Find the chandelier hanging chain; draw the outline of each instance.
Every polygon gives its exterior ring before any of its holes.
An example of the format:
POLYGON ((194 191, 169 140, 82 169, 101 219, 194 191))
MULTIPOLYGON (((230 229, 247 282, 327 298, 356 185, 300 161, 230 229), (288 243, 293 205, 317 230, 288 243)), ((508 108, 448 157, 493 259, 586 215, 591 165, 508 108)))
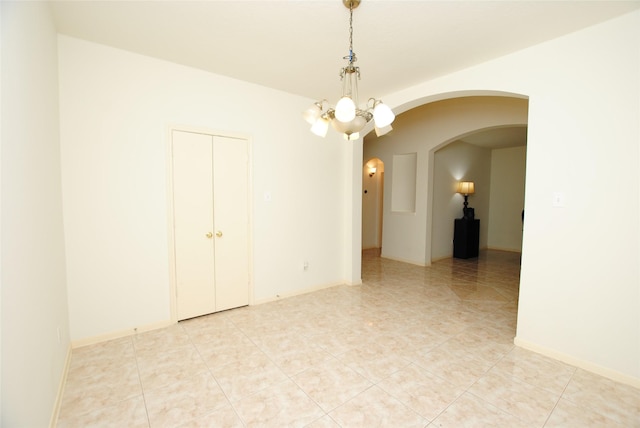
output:
POLYGON ((355 56, 353 52, 353 3, 350 3, 350 7, 349 32, 349 61, 351 65, 355 60, 355 56))
POLYGON ((349 54, 342 58, 348 61, 348 66, 342 69, 340 73, 341 78, 344 78, 345 73, 356 73, 357 78, 360 79, 360 74, 359 67, 352 66, 357 59, 356 55, 353 49, 353 13, 354 5, 353 1, 349 1, 349 10, 350 14, 349 19, 349 54))

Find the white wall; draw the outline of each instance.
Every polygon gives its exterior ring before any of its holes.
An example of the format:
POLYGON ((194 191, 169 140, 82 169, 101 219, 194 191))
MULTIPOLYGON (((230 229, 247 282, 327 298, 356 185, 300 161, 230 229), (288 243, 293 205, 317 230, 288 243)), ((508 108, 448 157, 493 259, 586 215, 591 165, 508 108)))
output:
POLYGON ((491 150, 479 147, 459 141, 455 141, 440 149, 434 153, 432 213, 432 228, 431 255, 432 261, 453 256, 454 219, 463 217, 464 196, 456 193, 458 181, 473 181, 475 185, 475 194, 468 196, 468 207, 474 208, 475 218, 480 220, 480 249, 486 248, 489 236, 488 226, 491 216, 489 203, 492 190, 490 183, 491 159, 491 150))
POLYGON ((0 3, 2 18, 1 49, 2 53, 1 184, 1 198, 2 214, 1 233, 2 371, 2 427, 48 427, 64 370, 68 352, 70 348, 65 270, 65 247, 63 239, 58 114, 57 65, 57 39, 47 4, 42 2, 4 2, 0 3))
POLYGON ((526 146, 521 146, 491 150, 491 187, 490 210, 488 238, 488 248, 510 251, 521 251, 522 243, 522 232, 523 226, 521 213, 524 207, 524 198, 526 162, 526 146))
MULTIPOLYGON (((466 93, 455 93, 461 97, 427 104, 398 115, 394 123, 394 130, 385 136, 377 138, 371 133, 366 136, 364 146, 364 159, 379 158, 385 163, 385 194, 382 256, 421 265, 431 264, 432 257, 431 218, 428 214, 434 205, 430 203, 435 191, 434 182, 431 178, 433 171, 433 156, 434 151, 450 142, 479 130, 508 125, 527 125, 527 100, 505 96, 489 96, 465 97, 466 93), (393 171, 393 154, 418 153, 418 160, 416 212, 412 214, 392 212, 390 206, 393 171)), ((470 164, 461 162, 452 174, 454 178, 465 177, 470 164)), ((448 244, 438 241, 438 258, 452 250, 450 240, 448 244)), ((484 183, 480 182, 477 191, 479 195, 488 193, 489 177, 488 172, 484 183)), ((481 242, 486 243, 488 223, 481 221, 481 242)), ((487 216, 482 210, 479 215, 487 216)), ((488 198, 486 212, 488 214, 488 198)))
POLYGON ((640 138, 640 12, 635 12, 478 66, 384 96, 385 101, 398 113, 455 92, 504 91, 528 95, 529 109, 525 206, 526 218, 524 233, 518 327, 516 343, 640 386, 640 259, 639 242, 640 156, 638 142, 640 138), (553 196, 557 191, 565 195, 565 207, 553 207, 553 196))
POLYGON ((336 132, 323 140, 310 133, 300 114, 312 101, 255 85, 60 35, 61 139, 65 227, 67 250, 71 337, 75 341, 166 323, 170 320, 167 205, 167 133, 169 125, 176 124, 247 135, 252 141, 254 303, 329 285, 354 281, 345 263, 351 231, 345 227, 346 195, 352 189, 344 183, 357 181, 345 173, 354 167, 344 162, 354 155, 336 132), (309 264, 308 271, 302 270, 305 259, 309 264), (267 192, 271 193, 271 201, 264 201, 267 192), (332 173, 322 173, 322 168, 328 168, 332 173))

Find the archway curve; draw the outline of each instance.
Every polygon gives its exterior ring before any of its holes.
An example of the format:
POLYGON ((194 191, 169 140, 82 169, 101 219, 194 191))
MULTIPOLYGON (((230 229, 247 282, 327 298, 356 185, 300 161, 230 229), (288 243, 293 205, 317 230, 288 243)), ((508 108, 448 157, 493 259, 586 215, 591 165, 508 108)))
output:
MULTIPOLYGON (((398 237, 396 241, 405 243, 420 234, 422 243, 416 242, 415 246, 404 253, 385 252, 385 256, 421 265, 431 264, 432 216, 432 189, 427 189, 428 185, 433 185, 433 152, 455 140, 486 130, 514 127, 526 127, 528 120, 528 96, 502 91, 475 90, 473 91, 454 91, 421 97, 404 103, 402 108, 406 108, 405 114, 397 115, 395 131, 382 137, 375 137, 375 134, 366 136, 361 159, 377 157, 392 167, 393 152, 418 151, 420 166, 416 179, 422 187, 417 190, 421 199, 417 205, 416 219, 407 220, 416 222, 411 236, 398 237), (409 148, 398 149, 405 143, 405 139, 413 139, 409 148), (437 114, 437 109, 448 115, 442 122, 437 114), (371 151, 372 146, 377 148, 371 151)), ((386 250, 392 250, 394 238, 389 235, 397 232, 389 207, 385 207, 384 240, 386 250)), ((358 230, 362 227, 360 216, 357 223, 358 230)), ((392 178, 392 171, 388 171, 388 178, 392 178)), ((403 227, 408 223, 404 218, 403 227)))
MULTIPOLYGON (((407 91, 398 94, 394 94, 385 99, 385 103, 390 107, 396 116, 428 104, 450 99, 471 97, 484 96, 491 96, 521 99, 529 99, 528 95, 513 92, 498 90, 468 89, 470 90, 462 90, 442 92, 422 96, 415 98, 405 96, 407 91)), ((374 123, 369 123, 360 134, 365 137, 374 130, 374 123)))
POLYGON ((460 134, 443 141, 442 143, 434 147, 433 150, 434 152, 442 148, 455 141, 461 140, 465 140, 467 137, 491 131, 494 131, 503 129, 522 128, 526 129, 529 125, 527 123, 516 122, 512 123, 506 123, 502 125, 491 126, 480 128, 463 133, 460 134))

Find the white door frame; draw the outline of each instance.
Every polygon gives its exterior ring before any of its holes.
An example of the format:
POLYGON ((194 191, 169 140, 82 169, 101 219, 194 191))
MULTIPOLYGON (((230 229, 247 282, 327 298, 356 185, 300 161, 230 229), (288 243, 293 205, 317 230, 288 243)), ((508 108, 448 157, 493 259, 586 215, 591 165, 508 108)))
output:
POLYGON ((177 293, 174 225, 173 182, 172 149, 172 131, 179 131, 247 140, 248 145, 248 199, 247 203, 248 209, 248 213, 249 276, 249 306, 254 304, 253 248, 253 192, 252 167, 253 163, 252 150, 252 138, 246 134, 224 131, 220 131, 197 127, 178 125, 170 125, 167 130, 166 142, 167 190, 167 220, 168 242, 169 274, 169 285, 170 319, 173 324, 178 323, 176 291, 177 293))

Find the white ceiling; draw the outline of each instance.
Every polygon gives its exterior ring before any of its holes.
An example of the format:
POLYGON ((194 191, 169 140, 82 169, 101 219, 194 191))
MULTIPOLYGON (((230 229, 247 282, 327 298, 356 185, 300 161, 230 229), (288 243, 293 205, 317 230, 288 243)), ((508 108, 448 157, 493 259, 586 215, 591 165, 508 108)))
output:
MULTIPOLYGON (((90 0, 50 1, 58 32, 72 36, 259 84, 315 99, 338 100, 341 90, 339 74, 349 47, 349 13, 340 0, 284 0, 124 1, 120 0, 100 1, 90 0)), ((371 97, 382 98, 387 94, 557 37, 640 8, 640 1, 577 1, 536 1, 518 0, 504 1, 363 0, 353 15, 353 43, 362 77, 359 86, 361 100, 371 97)), ((468 136, 464 141, 485 146, 506 146, 526 143, 526 129, 497 129, 485 135, 468 136)))
MULTIPOLYGON (((348 52, 348 27, 349 13, 340 0, 286 0, 122 1, 75 0, 71 1, 50 1, 58 31, 65 34, 229 76, 316 99, 326 98, 332 100, 340 95, 339 71, 348 52)), ((415 84, 498 57, 640 8, 640 1, 486 1, 362 0, 353 17, 353 44, 361 71, 360 98, 380 97, 415 84)))
POLYGON ((518 126, 516 127, 502 127, 484 131, 480 131, 466 136, 460 139, 460 141, 485 148, 496 149, 526 145, 527 139, 527 127, 523 126, 518 126))

